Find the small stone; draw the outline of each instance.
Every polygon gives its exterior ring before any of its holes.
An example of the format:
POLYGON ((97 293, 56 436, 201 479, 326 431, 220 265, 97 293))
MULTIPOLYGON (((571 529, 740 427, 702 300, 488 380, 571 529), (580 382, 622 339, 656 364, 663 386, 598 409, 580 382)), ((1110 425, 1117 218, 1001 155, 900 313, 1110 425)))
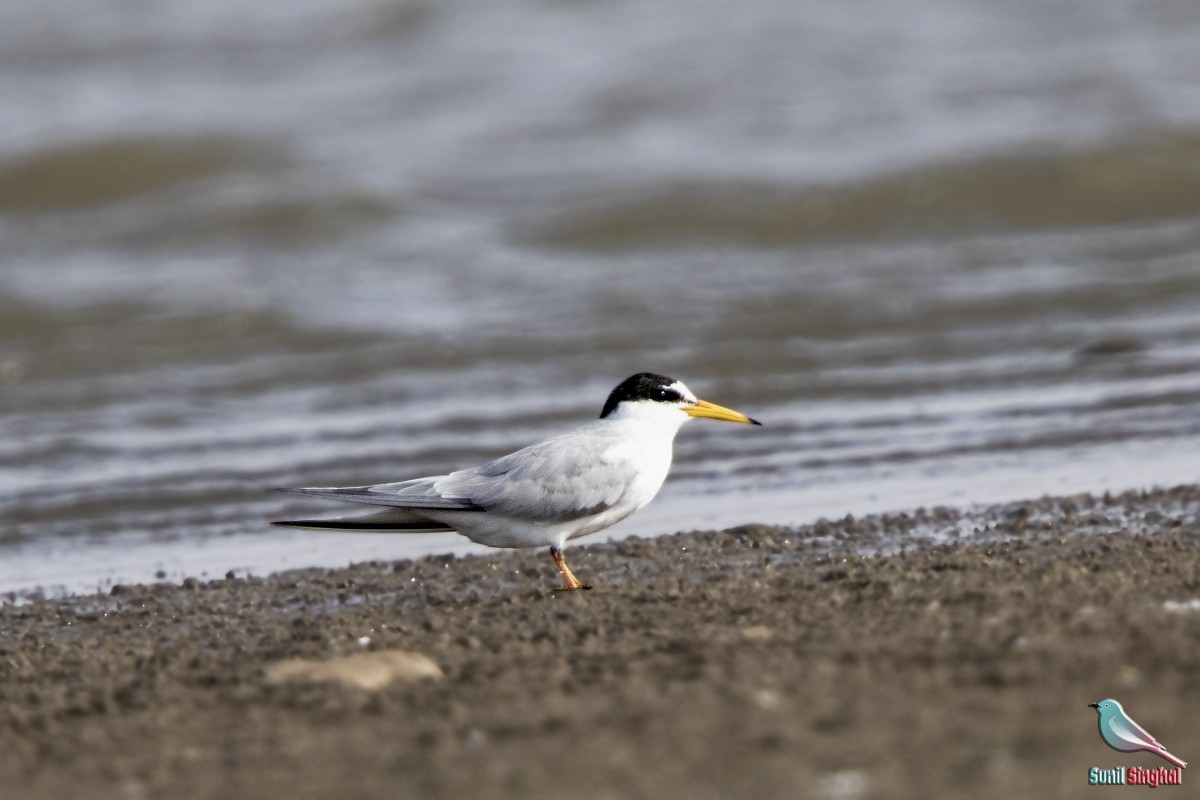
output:
POLYGON ((742 629, 741 634, 742 638, 749 641, 766 641, 773 637, 773 631, 765 625, 754 625, 742 629))
POLYGON ((289 683, 330 683, 369 691, 381 689, 394 682, 411 682, 427 679, 441 680, 445 676, 436 663, 423 654, 398 650, 387 650, 348 656, 324 661, 307 659, 289 659, 269 665, 265 672, 266 682, 275 685, 289 683))
POLYGON ((770 711, 778 709, 781 704, 782 700, 778 693, 770 689, 762 688, 753 692, 752 698, 756 706, 763 710, 770 711))
POLYGON ((867 772, 857 769, 850 769, 824 775, 818 780, 817 786, 822 796, 836 800, 855 800, 868 794, 871 788, 871 782, 867 772))

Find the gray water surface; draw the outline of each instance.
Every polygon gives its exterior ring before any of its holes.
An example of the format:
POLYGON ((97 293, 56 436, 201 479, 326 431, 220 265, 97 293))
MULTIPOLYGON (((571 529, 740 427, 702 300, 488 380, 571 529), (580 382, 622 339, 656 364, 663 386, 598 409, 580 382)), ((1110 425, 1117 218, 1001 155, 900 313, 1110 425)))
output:
POLYGON ((156 4, 67 0, 12 6, 0 28, 0 503, 0 590, 83 590, 118 582, 468 549, 459 537, 352 537, 270 530, 270 518, 336 509, 271 494, 270 486, 352 484, 402 479, 473 465, 594 418, 613 384, 643 369, 681 377, 701 396, 764 420, 761 430, 697 422, 679 435, 674 473, 657 501, 612 532, 650 534, 755 521, 788 524, 843 514, 1197 481, 1200 415, 1200 13, 1192 0, 1083 0, 1051 3, 932 0, 915 3, 718 2, 301 2, 256 5, 210 0, 156 4))

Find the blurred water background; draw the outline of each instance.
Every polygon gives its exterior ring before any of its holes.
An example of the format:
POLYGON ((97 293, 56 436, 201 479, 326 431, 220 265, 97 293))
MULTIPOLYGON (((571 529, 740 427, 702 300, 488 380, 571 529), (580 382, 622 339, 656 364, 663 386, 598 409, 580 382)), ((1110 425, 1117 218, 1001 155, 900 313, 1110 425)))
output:
POLYGON ((2 0, 0 25, 0 590, 81 591, 113 583, 467 550, 460 537, 354 537, 268 529, 266 521, 286 514, 345 510, 271 494, 270 486, 375 483, 467 467, 593 418, 613 384, 643 369, 682 377, 699 395, 764 419, 760 430, 695 422, 679 435, 673 476, 656 502, 612 532, 649 534, 750 522, 801 523, 823 516, 1196 481, 1200 440, 1200 7, 1192 0, 920 0, 916 2, 537 0, 313 0, 252 4, 227 0, 2 0))

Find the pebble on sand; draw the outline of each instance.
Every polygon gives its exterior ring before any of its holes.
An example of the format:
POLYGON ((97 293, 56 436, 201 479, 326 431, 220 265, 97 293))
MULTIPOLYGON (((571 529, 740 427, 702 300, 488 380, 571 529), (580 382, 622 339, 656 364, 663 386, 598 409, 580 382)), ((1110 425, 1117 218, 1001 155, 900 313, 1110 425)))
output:
POLYGON ((435 662, 420 653, 398 650, 388 650, 354 655, 328 660, 292 659, 276 662, 266 667, 265 676, 268 684, 298 683, 331 683, 353 688, 368 690, 381 689, 397 681, 409 682, 426 679, 441 680, 445 675, 435 662))

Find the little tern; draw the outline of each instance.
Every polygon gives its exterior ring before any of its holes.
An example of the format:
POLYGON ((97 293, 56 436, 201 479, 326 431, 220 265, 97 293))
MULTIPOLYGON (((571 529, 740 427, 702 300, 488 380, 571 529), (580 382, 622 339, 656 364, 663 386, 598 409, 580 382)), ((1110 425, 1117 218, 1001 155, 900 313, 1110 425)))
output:
POLYGON ((641 373, 624 380, 610 394, 598 419, 571 432, 530 446, 478 467, 401 482, 342 488, 284 488, 279 491, 319 498, 387 507, 382 511, 339 518, 280 521, 272 524, 291 527, 400 533, 455 531, 482 545, 507 548, 547 547, 563 579, 562 591, 590 589, 571 572, 562 555, 566 541, 599 531, 621 521, 653 499, 664 482, 672 460, 673 440, 681 425, 694 417, 757 425, 762 424, 741 413, 697 398, 682 382, 657 374, 641 373))

